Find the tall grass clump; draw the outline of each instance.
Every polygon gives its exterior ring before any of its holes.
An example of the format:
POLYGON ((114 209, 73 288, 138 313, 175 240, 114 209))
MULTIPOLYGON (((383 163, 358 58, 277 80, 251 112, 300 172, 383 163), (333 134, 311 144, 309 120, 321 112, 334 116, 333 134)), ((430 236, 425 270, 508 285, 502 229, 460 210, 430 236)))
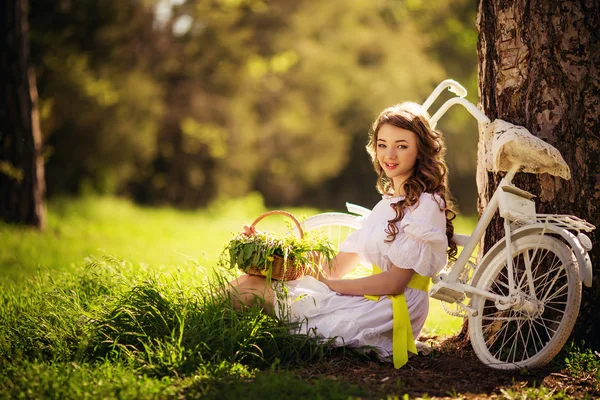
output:
MULTIPOLYGON (((216 262, 224 246, 234 233, 266 210, 261 199, 255 195, 247 198, 218 203, 205 210, 182 212, 167 208, 153 209, 138 207, 124 200, 109 198, 55 199, 48 206, 48 229, 44 232, 0 223, 0 398, 43 398, 54 399, 112 398, 159 399, 175 397, 186 398, 260 397, 263 392, 274 398, 335 398, 361 395, 329 381, 307 382, 294 378, 293 369, 311 368, 330 353, 328 345, 308 336, 292 334, 287 322, 262 313, 258 307, 235 311, 230 299, 223 295, 231 271, 220 270, 216 262)), ((265 221, 264 229, 269 232, 288 232, 288 227, 279 219, 265 221)), ((315 214, 316 210, 294 209, 293 214, 299 216, 315 214)), ((445 320, 429 317, 433 326, 448 326, 445 320)), ((572 361, 573 368, 584 363, 588 356, 572 361)))
POLYGON ((252 368, 264 369, 275 364, 284 367, 318 361, 326 352, 326 346, 317 342, 315 338, 290 333, 290 326, 285 322, 265 314, 257 307, 234 310, 231 299, 225 295, 225 278, 221 277, 201 287, 184 287, 179 281, 165 282, 152 278, 144 281, 121 294, 110 307, 103 311, 93 323, 95 328, 93 357, 130 361, 145 373, 159 376, 192 374, 201 365, 218 365, 224 362, 237 363, 252 368))
POLYGON ((114 258, 105 257, 101 259, 91 259, 84 267, 65 274, 40 275, 28 285, 4 284, 0 296, 0 365, 5 366, 20 362, 83 363, 107 362, 126 365, 148 376, 184 376, 196 373, 200 367, 224 364, 245 366, 248 370, 269 368, 275 365, 281 368, 296 366, 317 361, 327 353, 327 346, 308 336, 291 334, 289 323, 263 313, 258 307, 234 310, 230 297, 223 295, 228 277, 217 273, 218 278, 190 281, 176 274, 155 274, 114 258))
POLYGON ((98 272, 83 268, 77 275, 55 272, 51 274, 40 273, 27 284, 0 283, 0 361, 11 361, 22 359, 53 361, 68 361, 80 358, 86 346, 86 339, 89 329, 84 323, 101 305, 109 297, 116 284, 113 277, 105 271, 98 272))

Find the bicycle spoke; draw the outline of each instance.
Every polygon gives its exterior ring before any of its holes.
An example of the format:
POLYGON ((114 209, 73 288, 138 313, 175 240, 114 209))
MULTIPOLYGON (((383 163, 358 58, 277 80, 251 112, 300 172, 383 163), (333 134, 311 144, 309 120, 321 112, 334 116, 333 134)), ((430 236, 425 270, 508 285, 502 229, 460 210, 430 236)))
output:
POLYGON ((553 260, 549 263, 549 267, 545 268, 547 270, 546 275, 549 276, 551 272, 555 269, 556 269, 556 266, 560 264, 562 268, 562 262, 559 257, 554 256, 553 260))
MULTIPOLYGON (((523 349, 523 355, 521 359, 525 359, 529 358, 528 348, 529 338, 529 329, 527 332, 527 337, 526 339, 523 335, 523 330, 521 326, 518 331, 521 338, 521 341, 523 349)), ((526 323, 522 324, 525 325, 525 324, 526 323)))
POLYGON ((566 311, 558 309, 553 307, 549 305, 545 305, 546 310, 550 310, 560 313, 564 315, 564 312, 566 311))
POLYGON ((516 348, 517 342, 516 338, 518 335, 519 330, 518 327, 517 327, 511 337, 511 339, 510 337, 512 343, 510 348, 509 355, 512 354, 512 361, 510 362, 514 363, 515 362, 516 352, 516 348), (514 340, 512 339, 515 338, 514 340))
POLYGON ((536 278, 532 276, 537 275, 538 271, 549 253, 549 251, 545 250, 541 253, 541 257, 534 267, 533 260, 537 251, 536 249, 533 257, 529 258, 529 252, 524 253, 529 262, 525 261, 529 285, 529 290, 532 295, 532 299, 538 299, 537 292, 534 288, 541 285, 543 287, 547 286, 547 281, 549 277, 555 269, 556 265, 561 261, 554 255, 554 259, 551 263, 551 265, 546 272, 536 278), (544 282, 539 282, 541 280, 544 282))
POLYGON ((534 300, 537 300, 537 298, 535 290, 533 274, 531 265, 532 261, 533 260, 529 258, 529 252, 526 251, 524 254, 525 264, 525 272, 523 275, 522 279, 526 279, 524 278, 527 277, 527 282, 529 290, 530 297, 534 300))
POLYGON ((493 293, 501 295, 507 295, 508 293, 509 288, 508 283, 505 283, 504 280, 508 281, 508 276, 503 273, 506 268, 505 264, 505 268, 499 273, 497 278, 496 279, 493 283, 498 289, 498 291, 497 292, 491 289, 489 290, 493 293), (502 291, 500 285, 501 283, 502 287, 506 289, 506 291, 502 291), (502 281, 498 280, 498 276, 499 277, 503 278, 502 281))
POLYGON ((546 324, 546 321, 549 321, 553 323, 556 323, 557 321, 550 320, 539 318, 534 320, 534 323, 538 325, 543 328, 546 334, 549 338, 553 337, 557 330, 550 327, 546 324))
MULTIPOLYGON (((542 317, 535 320, 537 321, 539 319, 540 321, 540 323, 557 324, 559 323, 561 318, 546 318, 542 317)), ((564 313, 560 313, 563 314, 564 316, 564 313)))
POLYGON ((537 345, 536 344, 536 335, 539 342, 542 347, 543 343, 537 332, 538 331, 534 329, 533 324, 534 323, 533 319, 529 319, 529 333, 532 337, 532 341, 534 345, 535 350, 535 354, 537 354, 539 350, 537 345))
POLYGON ((551 274, 551 271, 547 271, 547 272, 542 275, 541 275, 534 279, 534 282, 537 288, 541 288, 547 286, 547 283, 549 278, 551 274))
POLYGON ((523 323, 518 323, 520 322, 519 320, 516 324, 517 326, 515 330, 513 345, 514 350, 513 355, 513 360, 511 361, 515 362, 515 358, 517 355, 519 348, 519 341, 523 342, 522 341, 523 337, 522 336, 522 327, 523 323))
MULTIPOLYGON (((534 281, 538 287, 546 287, 548 283, 548 279, 556 268, 556 265, 561 263, 560 259, 555 256, 551 263, 550 261, 550 266, 542 269, 546 270, 544 273, 534 280, 534 281)), ((543 260, 539 260, 541 261, 537 264, 534 272, 537 274, 538 269, 541 264, 543 260)), ((544 259, 549 252, 547 250, 544 255, 544 259)))
POLYGON ((560 350, 574 323, 573 312, 577 312, 580 301, 580 288, 570 264, 570 251, 560 240, 552 236, 536 235, 516 239, 510 271, 505 257, 498 255, 492 260, 490 272, 483 275, 485 282, 480 288, 509 301, 509 293, 519 296, 509 310, 499 310, 494 300, 476 297, 476 305, 479 315, 474 318, 472 341, 479 358, 488 364, 503 369, 511 369, 545 364, 560 350), (513 288, 509 282, 509 275, 512 275, 513 288))
POLYGON ((535 320, 531 320, 529 321, 530 327, 530 332, 533 332, 532 336, 535 336, 533 340, 535 348, 536 354, 537 354, 539 350, 535 344, 536 342, 536 338, 540 345, 540 349, 543 348, 544 344, 544 339, 543 341, 538 331, 534 326, 535 320))
POLYGON ((535 267, 537 272, 538 267, 543 264, 546 257, 550 252, 548 250, 544 249, 543 250, 543 254, 537 263, 536 267, 535 267))
MULTIPOLYGON (((522 264, 518 261, 519 260, 523 259, 523 265, 525 266, 524 269, 527 270, 528 268, 531 269, 531 260, 529 257, 529 251, 528 253, 527 251, 523 253, 523 257, 521 257, 521 254, 517 255, 517 261, 517 262, 514 264, 518 266, 522 264)), ((524 282, 527 275, 526 274, 522 274, 520 279, 519 280, 519 284, 517 285, 517 289, 520 289, 524 282)))
POLYGON ((534 250, 533 258, 535 258, 536 255, 538 250, 540 250, 540 245, 542 236, 541 235, 537 244, 533 250, 534 250))
POLYGON ((559 279, 559 276, 557 275, 552 282, 552 283, 546 292, 546 293, 542 299, 543 302, 545 303, 549 301, 553 298, 556 297, 556 292, 561 292, 566 288, 568 288, 568 281, 559 289, 549 298, 548 299, 549 296, 552 292, 552 288, 555 284, 558 279, 559 279))
POLYGON ((548 269, 545 275, 545 280, 539 286, 541 290, 546 290, 549 285, 553 285, 556 280, 562 276, 565 276, 565 266, 561 264, 557 266, 555 265, 548 269))
MULTIPOLYGON (((505 327, 502 323, 496 322, 495 323, 491 323, 487 325, 484 329, 486 334, 490 335, 490 338, 497 338, 500 332, 501 333, 505 327)), ((504 313, 498 311, 494 314, 502 314, 504 313)))
MULTIPOLYGON (((510 322, 504 324, 502 329, 504 332, 502 342, 496 354, 497 354, 506 348, 507 337, 506 337, 509 330, 508 328, 510 327, 510 322)), ((508 339, 509 340, 511 340, 513 336, 514 338, 515 333, 514 331, 508 339)), ((508 353, 510 354, 512 350, 512 345, 508 353)))
MULTIPOLYGON (((492 349, 496 344, 501 336, 501 341, 498 345, 499 347, 496 353, 496 355, 503 350, 507 348, 507 342, 513 342, 514 345, 513 339, 518 331, 518 327, 515 329, 511 326, 514 320, 509 317, 506 323, 501 324, 501 328, 495 332, 494 336, 489 339, 494 340, 488 344, 488 348, 492 349)), ((512 345, 509 351, 509 356, 512 351, 513 346, 512 345)))
POLYGON ((553 303, 555 299, 558 299, 563 296, 567 296, 568 298, 568 282, 565 282, 562 286, 553 293, 549 292, 547 292, 545 297, 543 300, 544 304, 551 303, 553 303))
MULTIPOLYGON (((548 269, 548 271, 536 279, 536 285, 540 288, 542 288, 542 290, 547 287, 549 278, 557 268, 551 268, 553 269, 548 269), (543 278, 543 282, 537 282, 541 280, 542 280, 543 278)), ((564 271, 564 266, 561 264, 558 268, 560 273, 560 271, 564 271)))
POLYGON ((482 320, 489 321, 503 321, 522 320, 527 320, 528 318, 524 316, 522 317, 489 317, 485 316, 487 317, 482 317, 482 320))
MULTIPOLYGON (((498 357, 498 355, 504 348, 503 343, 504 345, 504 339, 502 342, 502 345, 499 346, 498 349, 494 355, 495 358, 500 359, 500 357, 498 357)), ((497 342, 495 340, 494 343, 491 344, 487 347, 491 349, 492 349, 493 345, 497 342)), ((498 338, 498 336, 494 336, 497 338, 498 338)))
MULTIPOLYGON (((548 304, 557 305, 562 305, 566 307, 568 305, 568 301, 559 301, 553 298, 551 302, 547 302, 548 304)), ((568 293, 566 292, 561 295, 561 296, 565 297, 568 296, 568 293)))

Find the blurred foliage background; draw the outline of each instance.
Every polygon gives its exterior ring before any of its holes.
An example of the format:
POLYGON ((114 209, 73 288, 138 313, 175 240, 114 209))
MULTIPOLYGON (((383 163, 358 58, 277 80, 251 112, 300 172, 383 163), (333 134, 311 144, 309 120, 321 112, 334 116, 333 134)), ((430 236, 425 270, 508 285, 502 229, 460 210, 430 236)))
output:
MULTIPOLYGON (((375 176, 364 147, 371 122, 384 107, 406 100, 422 102, 442 79, 455 78, 469 90, 468 100, 477 102, 476 7, 472 0, 441 0, 433 2, 417 0, 129 0, 30 0, 30 31, 32 59, 37 74, 42 128, 44 139, 48 195, 113 194, 131 198, 142 204, 197 208, 222 199, 259 192, 270 207, 309 206, 341 210, 346 200, 370 207, 380 198, 374 187, 375 176)), ((476 195, 475 178, 477 127, 465 110, 452 111, 437 125, 446 134, 451 188, 462 213, 475 213, 476 195)), ((441 97, 434 108, 447 98, 441 97)))

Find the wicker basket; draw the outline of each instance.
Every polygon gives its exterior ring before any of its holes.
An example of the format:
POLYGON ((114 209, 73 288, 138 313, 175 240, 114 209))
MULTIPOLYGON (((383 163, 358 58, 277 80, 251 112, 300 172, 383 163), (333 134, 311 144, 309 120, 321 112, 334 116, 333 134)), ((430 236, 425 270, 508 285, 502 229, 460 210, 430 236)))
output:
MULTIPOLYGON (((301 279, 304 275, 305 267, 301 265, 294 265, 294 260, 290 257, 286 260, 282 257, 278 255, 274 255, 274 259, 272 263, 270 275, 272 279, 283 281, 301 279)), ((292 214, 285 211, 277 210, 262 213, 251 225, 250 229, 253 230, 258 222, 270 215, 283 215, 289 217, 294 223, 298 229, 301 238, 304 238, 304 233, 299 222, 292 214)), ((245 272, 250 275, 269 276, 268 271, 264 270, 260 270, 253 266, 249 266, 245 272)))

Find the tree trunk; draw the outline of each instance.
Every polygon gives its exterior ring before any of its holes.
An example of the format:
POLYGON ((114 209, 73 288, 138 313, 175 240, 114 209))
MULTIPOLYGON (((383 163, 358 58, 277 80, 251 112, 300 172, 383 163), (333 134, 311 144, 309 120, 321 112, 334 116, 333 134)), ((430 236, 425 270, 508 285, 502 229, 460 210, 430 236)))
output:
MULTIPOLYGON (((526 127, 532 134, 541 138, 558 149, 571 169, 572 177, 569 181, 547 174, 536 175, 520 173, 513 179, 516 185, 536 195, 537 208, 540 213, 576 215, 596 225, 600 224, 600 10, 599 1, 491 0, 479 0, 477 25, 479 30, 478 54, 479 58, 479 85, 480 107, 491 120, 498 118, 526 127)), ((600 335, 592 335, 600 330, 600 271, 596 269, 592 288, 583 288, 583 299, 573 338, 578 343, 582 340, 594 347, 600 346, 600 335)), ((502 176, 485 171, 484 159, 479 158, 478 165, 479 210, 483 209, 502 176)), ((504 235, 501 221, 496 218, 485 235, 483 246, 487 249, 504 235)), ((595 247, 590 254, 593 265, 600 265, 600 244, 596 242, 595 247)), ((593 243, 598 236, 595 230, 591 235, 593 243)))
POLYGON ((27 15, 28 0, 5 0, 0 2, 0 36, 3 42, 0 48, 0 218, 8 222, 32 225, 41 228, 45 226, 45 210, 44 201, 45 193, 44 168, 41 147, 42 143, 38 112, 36 107, 37 95, 34 72, 29 66, 29 49, 27 15))

